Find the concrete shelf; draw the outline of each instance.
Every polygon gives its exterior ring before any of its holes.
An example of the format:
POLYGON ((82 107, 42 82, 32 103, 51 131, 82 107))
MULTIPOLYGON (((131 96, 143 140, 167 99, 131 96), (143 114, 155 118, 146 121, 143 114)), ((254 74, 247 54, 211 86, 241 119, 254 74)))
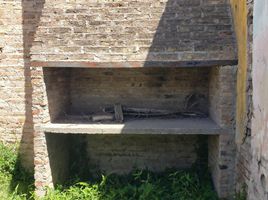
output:
POLYGON ((52 123, 45 124, 41 127, 41 131, 48 133, 78 134, 163 134, 200 135, 212 135, 229 134, 232 132, 228 129, 225 129, 218 126, 215 122, 208 118, 185 118, 181 119, 135 119, 129 120, 121 124, 111 123, 78 123, 75 121, 69 122, 65 120, 64 122, 52 123))
POLYGON ((31 62, 31 66, 36 67, 56 67, 61 68, 59 67, 68 68, 136 68, 153 67, 157 68, 158 67, 170 68, 183 67, 213 67, 224 66, 237 65, 238 61, 237 59, 231 59, 227 60, 200 60, 190 61, 192 60, 186 61, 139 61, 117 62, 103 62, 81 61, 33 61, 31 62))

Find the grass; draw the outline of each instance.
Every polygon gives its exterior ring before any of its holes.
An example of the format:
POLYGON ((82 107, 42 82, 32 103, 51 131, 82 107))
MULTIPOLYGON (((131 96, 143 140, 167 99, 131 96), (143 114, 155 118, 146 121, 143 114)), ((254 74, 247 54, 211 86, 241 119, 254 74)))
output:
POLYGON ((217 197, 211 186, 209 179, 200 180, 197 175, 197 174, 192 171, 180 171, 168 170, 162 173, 154 173, 147 171, 136 170, 128 175, 120 176, 112 174, 113 175, 103 176, 90 182, 78 182, 66 187, 59 186, 55 191, 50 190, 44 200, 54 200, 66 199, 70 200, 79 199, 106 200, 183 200, 216 200, 217 197))
POLYGON ((33 177, 22 168, 19 161, 18 153, 18 149, 16 145, 5 145, 1 143, 0 144, 0 199, 10 199, 15 200, 17 199, 21 200, 26 199, 24 200, 31 198, 34 189, 33 184, 33 177))
MULTIPOLYGON (((203 176, 201 179, 194 170, 190 171, 184 171, 168 170, 162 173, 155 173, 144 170, 135 170, 128 175, 121 175, 121 176, 112 174, 107 176, 101 175, 99 177, 89 179, 92 181, 81 182, 78 180, 74 180, 63 186, 57 186, 55 190, 49 190, 46 196, 41 200, 81 200, 85 199, 92 200, 215 200, 218 198, 212 188, 209 176, 203 176)), ((34 199, 33 190, 33 178, 23 170, 18 161, 17 148, 6 146, 0 143, 0 199, 25 200, 34 199)))
POLYGON ((244 184, 239 192, 237 192, 235 196, 235 200, 247 200, 247 194, 246 190, 247 192, 246 185, 244 184))

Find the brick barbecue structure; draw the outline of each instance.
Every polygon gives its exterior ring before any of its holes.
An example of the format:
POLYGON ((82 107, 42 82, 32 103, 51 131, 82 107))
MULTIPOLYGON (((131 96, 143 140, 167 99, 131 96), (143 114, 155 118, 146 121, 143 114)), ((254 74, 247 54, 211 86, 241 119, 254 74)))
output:
POLYGON ((1 134, 0 139, 9 142, 21 140, 20 148, 23 162, 28 169, 34 168, 35 183, 37 195, 44 195, 47 187, 52 187, 69 179, 72 175, 74 163, 76 171, 86 173, 90 172, 127 173, 135 167, 149 169, 153 171, 162 171, 168 168, 186 169, 204 162, 210 169, 215 189, 220 198, 230 198, 236 193, 236 186, 244 181, 237 182, 238 167, 243 162, 243 148, 237 150, 236 123, 236 88, 238 59, 241 49, 237 49, 234 23, 236 19, 235 14, 231 12, 235 1, 223 0, 129 0, 122 1, 98 0, 57 0, 24 0, 20 2, 0 0, 0 35, 0 61, 1 86, 0 114, 1 134), (117 108, 122 109, 123 118, 118 121, 117 108), (93 120, 104 117, 108 120, 93 120))
MULTIPOLYGON (((65 6, 53 1, 45 1, 31 49, 31 66, 35 67, 43 73, 44 81, 41 81, 44 89, 42 107, 38 115, 42 122, 36 125, 34 140, 36 190, 39 195, 43 195, 45 187, 67 180, 70 175, 71 164, 79 161, 73 159, 82 157, 90 172, 98 171, 122 173, 128 172, 135 167, 158 171, 167 168, 190 168, 198 159, 196 146, 204 150, 208 148, 208 164, 211 169, 215 187, 220 197, 227 197, 234 193, 234 135, 232 121, 234 117, 234 97, 236 53, 235 40, 229 3, 222 1, 199 1, 171 0, 167 1, 126 1, 122 2, 94 1, 67 2, 65 6), (169 110, 179 112, 188 111, 184 104, 188 95, 200 95, 194 101, 198 102, 202 100, 202 110, 209 115, 201 118, 182 117, 150 118, 136 117, 124 120, 124 123, 95 123, 90 120, 91 114, 102 112, 104 108, 118 103, 125 107, 147 109, 169 110), (71 154, 79 147, 80 151, 75 157, 71 154)), ((83 168, 84 163, 77 167, 83 168)))

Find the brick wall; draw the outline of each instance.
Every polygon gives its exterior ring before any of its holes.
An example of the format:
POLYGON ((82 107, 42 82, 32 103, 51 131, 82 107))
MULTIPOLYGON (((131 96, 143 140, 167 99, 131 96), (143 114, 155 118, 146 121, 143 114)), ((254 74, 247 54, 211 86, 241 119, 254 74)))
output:
POLYGON ((24 101, 25 95, 24 69, 23 50, 22 23, 22 13, 21 4, 10 1, 0 1, 0 94, 1 98, 0 103, 0 139, 5 141, 10 142, 20 141, 22 129, 25 119, 25 105, 24 101))
POLYGON ((223 127, 227 127, 233 129, 235 124, 235 110, 234 112, 236 96, 234 92, 235 88, 236 78, 235 78, 237 66, 225 66, 223 67, 216 67, 211 69, 209 77, 209 109, 210 117, 219 125, 223 127))
POLYGON ((47 133, 46 137, 49 155, 53 183, 59 183, 76 175, 83 179, 83 178, 87 179, 89 173, 94 175, 101 173, 99 172, 108 174, 112 173, 123 174, 128 173, 135 168, 142 169, 147 169, 158 172, 171 168, 182 169, 191 167, 194 163, 203 161, 202 159, 207 156, 207 137, 194 135, 188 136, 184 135, 108 135, 80 135, 53 134, 47 133))
MULTIPOLYGON (((112 136, 87 136, 87 148, 89 163, 89 169, 94 172, 99 170, 104 171, 107 173, 127 173, 135 167, 142 169, 148 168, 149 170, 156 171, 162 171, 168 168, 186 169, 192 166, 197 160, 197 149, 200 142, 198 136, 170 136, 153 135, 155 136, 145 135, 136 136, 134 135, 112 136)), ((206 149, 206 145, 198 149, 206 149)))
POLYGON ((234 140, 235 136, 234 134, 226 134, 228 135, 213 136, 209 136, 208 141, 208 164, 212 177, 215 189, 217 192, 220 198, 227 199, 232 199, 235 193, 235 144, 234 140))
POLYGON ((71 101, 70 96, 70 83, 71 69, 57 68, 43 68, 43 73, 44 77, 43 77, 45 85, 45 91, 47 99, 47 104, 44 104, 43 110, 44 109, 48 109, 49 117, 46 121, 52 121, 52 122, 60 116, 65 115, 67 112, 71 103, 69 102, 71 101))
MULTIPOLYGON (((87 61, 96 63, 103 62, 151 61, 204 60, 231 60, 236 59, 236 50, 229 4, 229 0, 171 0, 157 1, 153 0, 145 1, 121 1, 111 2, 110 0, 92 1, 60 1, 46 0, 31 52, 33 61, 87 61)), ((58 62, 57 65, 63 65, 58 62)))
POLYGON ((24 43, 25 38, 24 36, 25 30, 23 24, 23 12, 22 3, 18 1, 0 1, 0 97, 1 95, 0 104, 0 140, 5 142, 14 143, 20 143, 20 151, 24 165, 29 169, 33 169, 33 144, 32 137, 33 129, 31 105, 31 93, 32 89, 30 76, 29 59, 24 43))
MULTIPOLYGON (((185 108, 185 100, 187 96, 193 93, 198 93, 203 94, 204 98, 208 99, 208 82, 209 68, 193 68, 189 69, 181 68, 169 68, 165 69, 161 68, 146 68, 142 69, 73 69, 71 73, 71 86, 70 90, 71 100, 71 113, 89 113, 93 111, 99 112, 106 106, 112 106, 116 103, 119 103, 123 105, 138 108, 143 108, 166 109, 179 111, 183 111, 185 108)), ((204 105, 204 110, 209 110, 205 106, 209 105, 204 105)))
POLYGON ((217 124, 221 126, 229 129, 229 134, 216 136, 208 136, 208 165, 210 169, 212 176, 214 186, 220 198, 224 198, 231 199, 235 192, 235 155, 236 151, 235 144, 235 110, 234 112, 236 96, 234 92, 236 83, 236 78, 235 78, 237 66, 225 66, 223 67, 216 67, 211 69, 209 77, 209 110, 210 116, 217 124))

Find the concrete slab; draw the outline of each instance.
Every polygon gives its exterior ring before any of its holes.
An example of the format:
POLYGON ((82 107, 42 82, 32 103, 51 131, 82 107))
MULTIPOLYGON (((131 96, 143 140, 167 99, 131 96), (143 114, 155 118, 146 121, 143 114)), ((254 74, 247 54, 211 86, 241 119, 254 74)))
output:
POLYGON ((41 128, 42 131, 50 133, 77 134, 190 134, 194 135, 198 134, 203 135, 210 135, 229 134, 232 132, 228 129, 224 129, 217 125, 215 122, 208 118, 186 118, 182 119, 135 119, 127 121, 121 124, 101 123, 89 123, 85 124, 71 123, 51 123, 43 125, 41 128))

